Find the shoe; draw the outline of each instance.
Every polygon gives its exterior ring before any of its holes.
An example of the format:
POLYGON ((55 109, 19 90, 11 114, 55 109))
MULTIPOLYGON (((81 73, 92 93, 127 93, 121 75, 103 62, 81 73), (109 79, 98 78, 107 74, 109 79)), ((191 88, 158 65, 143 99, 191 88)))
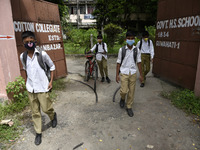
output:
POLYGON ((128 108, 126 109, 129 116, 132 117, 133 117, 134 114, 131 108, 129 110, 128 108))
POLYGON ((54 119, 52 121, 52 128, 55 128, 57 125, 57 115, 55 111, 54 115, 54 119))
POLYGON ((35 145, 40 145, 42 141, 42 140, 41 137, 42 139, 42 134, 38 134, 36 133, 35 141, 35 145))
POLYGON ((103 78, 102 76, 101 82, 104 82, 105 80, 104 76, 103 78))
POLYGON ((125 104, 125 100, 121 99, 120 102, 120 107, 123 108, 124 108, 125 104))
POLYGON ((140 87, 144 87, 144 83, 141 83, 140 87))
POLYGON ((112 81, 108 78, 110 77, 106 77, 107 82, 110 83, 112 81))

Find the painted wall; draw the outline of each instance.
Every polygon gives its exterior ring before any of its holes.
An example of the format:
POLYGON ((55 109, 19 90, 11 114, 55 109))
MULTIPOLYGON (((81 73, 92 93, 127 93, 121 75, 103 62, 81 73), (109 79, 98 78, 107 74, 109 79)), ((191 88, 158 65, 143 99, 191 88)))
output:
POLYGON ((187 0, 158 0, 158 8, 156 28, 155 56, 154 59, 153 72, 154 74, 183 87, 194 91, 195 86, 198 60, 199 58, 200 34, 199 29, 200 31, 200 0, 191 0, 190 2, 187 0), (186 7, 188 9, 182 9, 186 7))
POLYGON ((7 98, 6 89, 5 91, 6 86, 10 81, 14 81, 17 76, 20 76, 20 71, 18 59, 17 49, 16 45, 14 29, 13 24, 12 12, 10 0, 0 0, 0 21, 1 19, 0 28, 0 73, 0 99, 5 99, 7 98))

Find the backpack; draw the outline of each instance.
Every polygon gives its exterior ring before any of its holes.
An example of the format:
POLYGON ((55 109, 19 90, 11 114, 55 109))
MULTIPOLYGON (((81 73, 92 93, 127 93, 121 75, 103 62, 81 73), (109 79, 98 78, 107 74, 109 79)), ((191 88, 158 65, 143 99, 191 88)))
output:
MULTIPOLYGON (((121 65, 123 61, 126 54, 126 50, 124 45, 122 48, 122 52, 121 65)), ((133 55, 134 61, 136 64, 137 54, 137 48, 136 46, 133 50, 133 55)))
MULTIPOLYGON (((42 49, 39 47, 37 47, 40 52, 41 53, 36 53, 38 62, 41 68, 44 70, 47 77, 49 81, 51 80, 51 76, 50 69, 51 66, 48 66, 46 62, 43 61, 42 54, 43 49, 42 49)), ((23 54, 23 63, 25 64, 25 68, 26 68, 26 64, 27 60, 28 51, 25 51, 23 54)))
MULTIPOLYGON (((97 55, 98 52, 98 45, 100 44, 96 44, 96 48, 95 51, 97 55)), ((104 42, 102 42, 103 46, 103 49, 106 53, 105 49, 104 42)))
MULTIPOLYGON (((139 49, 141 50, 142 44, 142 38, 140 41, 139 49)), ((148 39, 148 46, 150 46, 150 39, 148 39)))

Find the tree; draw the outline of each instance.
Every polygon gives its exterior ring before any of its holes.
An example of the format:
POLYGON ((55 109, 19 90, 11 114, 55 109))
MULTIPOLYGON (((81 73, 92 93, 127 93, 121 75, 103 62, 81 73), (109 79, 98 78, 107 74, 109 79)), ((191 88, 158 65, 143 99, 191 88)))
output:
POLYGON ((93 13, 94 16, 96 16, 97 22, 97 28, 98 26, 99 30, 102 25, 104 26, 110 23, 112 23, 120 25, 120 26, 128 28, 128 27, 133 26, 133 22, 131 22, 131 15, 135 13, 138 19, 140 13, 145 13, 149 15, 149 19, 154 23, 156 20, 157 14, 156 16, 157 8, 157 1, 159 0, 129 0, 131 1, 123 0, 97 0, 97 2, 95 5, 95 10, 93 13))

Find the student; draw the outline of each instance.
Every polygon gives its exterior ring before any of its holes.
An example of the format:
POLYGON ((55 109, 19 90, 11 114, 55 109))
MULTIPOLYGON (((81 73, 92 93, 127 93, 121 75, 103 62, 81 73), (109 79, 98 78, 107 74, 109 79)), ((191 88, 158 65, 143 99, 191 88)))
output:
POLYGON ((98 43, 93 46, 93 48, 87 53, 93 52, 95 49, 96 53, 96 57, 97 63, 98 64, 101 76, 102 77, 101 82, 104 82, 105 81, 105 77, 106 76, 106 79, 109 84, 111 80, 109 79, 108 74, 107 59, 107 52, 108 52, 107 48, 107 44, 103 42, 102 41, 103 37, 102 39, 102 35, 98 35, 97 38, 98 43), (106 75, 104 77, 104 73, 106 75))
POLYGON ((120 107, 123 108, 124 108, 125 104, 125 99, 127 94, 127 100, 126 107, 127 112, 130 117, 133 117, 134 114, 132 108, 134 96, 136 80, 136 70, 137 72, 136 66, 136 62, 138 67, 140 75, 139 79, 140 79, 141 82, 143 80, 141 66, 141 54, 139 50, 133 45, 135 42, 135 36, 133 32, 129 31, 126 34, 126 41, 127 45, 119 49, 118 57, 117 61, 116 72, 116 81, 118 84, 121 79, 121 83, 120 96, 121 94, 120 107), (120 71, 120 76, 119 74, 120 71))
POLYGON ((140 86, 140 87, 144 87, 146 79, 146 76, 150 70, 150 63, 153 62, 154 54, 154 48, 153 43, 149 38, 149 33, 146 31, 145 30, 142 34, 142 39, 138 42, 136 46, 140 49, 141 53, 141 60, 142 70, 142 74, 144 78, 140 86))
POLYGON ((48 91, 52 89, 53 75, 53 71, 55 70, 55 66, 50 58, 47 53, 43 51, 39 51, 36 47, 36 41, 34 33, 30 31, 24 31, 21 36, 24 46, 25 47, 27 51, 26 60, 24 60, 25 55, 24 54, 25 52, 20 55, 20 59, 22 63, 23 67, 26 71, 26 88, 28 92, 28 95, 32 112, 32 119, 34 124, 34 128, 36 132, 35 143, 37 145, 39 145, 42 141, 42 123, 40 107, 42 108, 43 112, 45 112, 49 117, 52 123, 52 127, 55 128, 57 124, 57 116, 52 106, 52 101, 49 96, 49 95, 48 91), (41 56, 42 55, 43 62, 47 64, 50 68, 51 76, 50 82, 44 70, 40 65, 38 59, 39 61, 39 55, 41 56))

